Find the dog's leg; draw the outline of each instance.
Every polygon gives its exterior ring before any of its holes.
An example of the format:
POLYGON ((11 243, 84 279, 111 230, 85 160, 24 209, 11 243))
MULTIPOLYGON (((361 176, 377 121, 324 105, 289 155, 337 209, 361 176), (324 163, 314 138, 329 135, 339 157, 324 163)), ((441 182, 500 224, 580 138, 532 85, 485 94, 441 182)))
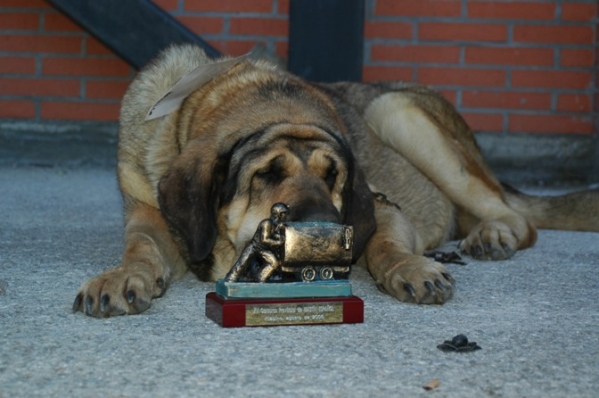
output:
POLYGON ((171 278, 184 272, 185 266, 166 224, 158 209, 149 205, 137 202, 126 212, 125 241, 125 251, 120 265, 101 274, 83 284, 78 293, 73 306, 74 311, 80 310, 89 315, 97 317, 105 317, 126 314, 134 314, 142 312, 150 307, 152 299, 163 295, 171 278))
POLYGON ((442 304, 452 296, 454 280, 450 273, 443 265, 423 256, 423 243, 416 229, 400 210, 391 205, 375 201, 375 215, 377 223, 377 229, 367 245, 364 257, 369 271, 379 285, 386 291, 401 301, 432 304, 442 304))
POLYGON ((482 259, 501 259, 510 257, 516 250, 532 246, 536 240, 536 230, 524 217, 509 207, 504 198, 501 186, 483 163, 482 158, 477 151, 469 128, 460 116, 446 104, 441 104, 442 99, 431 96, 428 106, 424 106, 426 99, 417 105, 413 98, 400 92, 386 93, 374 100, 364 113, 364 117, 382 141, 391 146, 422 172, 460 208, 475 217, 479 222, 461 242, 460 248, 474 257, 482 259))

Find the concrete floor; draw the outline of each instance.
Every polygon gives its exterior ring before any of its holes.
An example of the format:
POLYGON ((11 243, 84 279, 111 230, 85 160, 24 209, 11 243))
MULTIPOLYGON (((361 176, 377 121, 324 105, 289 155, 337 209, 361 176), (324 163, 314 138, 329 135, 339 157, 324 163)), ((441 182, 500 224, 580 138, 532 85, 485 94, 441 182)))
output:
POLYGON ((3 195, 0 211, 0 397, 130 397, 134 396, 311 397, 419 396, 452 397, 595 397, 599 388, 599 277, 599 233, 540 231, 538 244, 506 261, 484 263, 466 258, 468 266, 448 265, 457 281, 454 299, 442 306, 419 306, 400 303, 378 291, 367 272, 357 267, 351 277, 355 293, 365 300, 365 323, 353 325, 223 329, 204 316, 205 294, 214 289, 213 284, 199 282, 190 275, 177 283, 143 315, 94 320, 70 309, 80 283, 118 262, 122 248, 121 206, 113 169, 109 167, 16 167, 0 166, 0 191, 3 195), (461 332, 483 347, 477 352, 460 354, 440 352, 435 346, 461 332), (434 378, 441 383, 434 391, 425 391, 422 386, 434 378))

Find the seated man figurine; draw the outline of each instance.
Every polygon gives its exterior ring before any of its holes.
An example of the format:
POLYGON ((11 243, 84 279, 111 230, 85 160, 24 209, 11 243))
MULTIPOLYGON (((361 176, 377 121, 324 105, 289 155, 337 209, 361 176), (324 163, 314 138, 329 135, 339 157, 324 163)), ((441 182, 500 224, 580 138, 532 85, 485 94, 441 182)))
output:
POLYGON ((271 217, 260 222, 256 232, 253 237, 251 242, 244 250, 239 258, 225 278, 225 282, 233 282, 238 281, 243 272, 247 269, 250 263, 257 260, 262 262, 262 267, 255 277, 258 282, 266 282, 273 273, 281 267, 280 258, 278 252, 284 243, 284 237, 282 233, 283 223, 286 219, 289 212, 289 208, 286 204, 280 203, 276 203, 271 209, 271 217))

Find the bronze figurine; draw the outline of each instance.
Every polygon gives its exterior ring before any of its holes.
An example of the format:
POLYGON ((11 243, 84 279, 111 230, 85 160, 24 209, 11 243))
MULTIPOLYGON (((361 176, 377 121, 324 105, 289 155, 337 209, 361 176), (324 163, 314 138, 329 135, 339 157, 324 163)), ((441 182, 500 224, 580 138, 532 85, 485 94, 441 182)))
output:
POLYGON ((271 209, 271 217, 260 222, 256 232, 250 242, 225 278, 224 282, 265 282, 272 281, 275 272, 287 278, 291 277, 297 281, 310 282, 318 280, 346 279, 349 273, 352 257, 353 235, 353 227, 327 222, 286 222, 290 207, 283 203, 275 203, 271 209))

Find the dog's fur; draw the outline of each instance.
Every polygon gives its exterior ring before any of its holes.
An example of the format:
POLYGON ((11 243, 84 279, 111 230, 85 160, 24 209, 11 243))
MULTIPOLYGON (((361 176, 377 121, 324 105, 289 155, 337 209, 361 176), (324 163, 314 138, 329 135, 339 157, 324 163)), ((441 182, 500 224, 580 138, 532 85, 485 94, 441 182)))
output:
POLYGON ((169 282, 191 268, 204 281, 223 277, 251 238, 259 221, 268 217, 271 204, 283 201, 291 206, 290 220, 334 221, 355 226, 354 260, 366 266, 380 287, 400 300, 421 303, 443 303, 452 296, 454 280, 444 266, 421 254, 450 239, 461 239, 460 250, 478 259, 502 260, 536 243, 536 227, 599 231, 599 192, 589 192, 557 198, 533 198, 502 186, 487 167, 465 121, 445 99, 427 87, 397 83, 373 84, 346 83, 332 84, 310 84, 263 61, 243 61, 193 92, 175 113, 150 121, 143 121, 149 109, 180 77, 200 64, 211 62, 200 49, 189 45, 169 48, 139 74, 124 97, 121 114, 118 161, 118 178, 124 201, 125 225, 125 250, 121 264, 82 284, 73 307, 95 317, 140 313, 149 307, 152 299, 163 294, 169 282))

